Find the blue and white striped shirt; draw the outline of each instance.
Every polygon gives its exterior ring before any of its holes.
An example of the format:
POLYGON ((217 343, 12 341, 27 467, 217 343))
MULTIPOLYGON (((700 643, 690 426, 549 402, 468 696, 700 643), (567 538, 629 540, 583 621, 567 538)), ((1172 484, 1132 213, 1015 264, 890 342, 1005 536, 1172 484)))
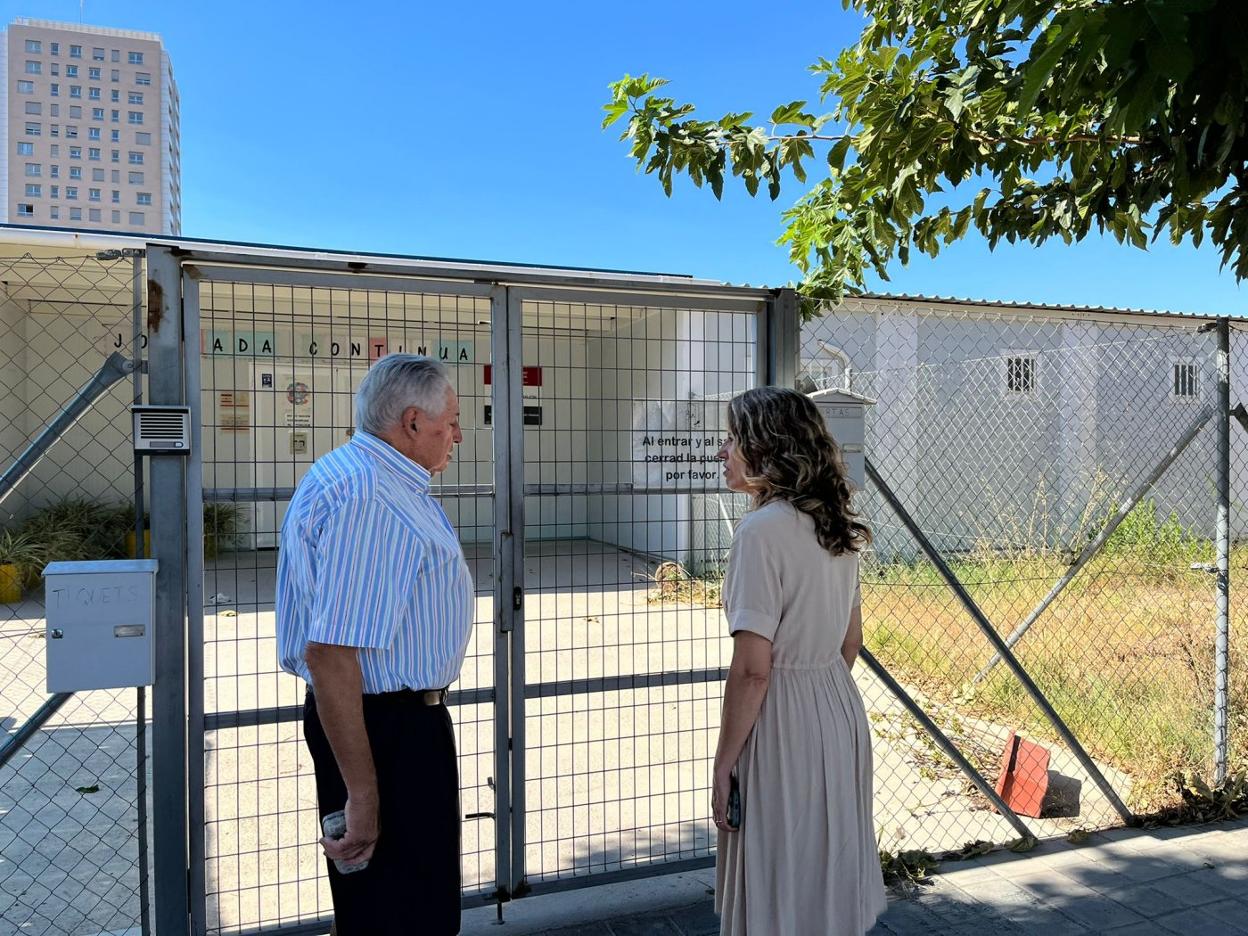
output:
POLYGON ((350 442, 317 460, 299 484, 282 525, 276 592, 276 622, 278 654, 282 669, 311 682, 304 654, 307 642, 358 647, 365 694, 409 689, 443 688, 458 679, 470 635, 473 616, 473 585, 457 535, 439 504, 430 495, 430 473, 378 438, 357 430, 350 442))

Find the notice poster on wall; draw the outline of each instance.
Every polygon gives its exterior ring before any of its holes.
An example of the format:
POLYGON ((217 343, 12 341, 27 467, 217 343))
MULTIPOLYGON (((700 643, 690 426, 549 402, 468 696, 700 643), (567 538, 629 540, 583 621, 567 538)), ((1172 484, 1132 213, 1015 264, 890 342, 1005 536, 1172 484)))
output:
POLYGON ((632 448, 633 484, 638 488, 684 491, 699 491, 722 488, 722 467, 716 456, 724 439, 721 424, 722 404, 713 402, 639 401, 633 404, 632 448))
POLYGON ((218 428, 224 432, 240 432, 249 431, 251 426, 250 413, 250 394, 246 391, 224 390, 218 392, 218 428))

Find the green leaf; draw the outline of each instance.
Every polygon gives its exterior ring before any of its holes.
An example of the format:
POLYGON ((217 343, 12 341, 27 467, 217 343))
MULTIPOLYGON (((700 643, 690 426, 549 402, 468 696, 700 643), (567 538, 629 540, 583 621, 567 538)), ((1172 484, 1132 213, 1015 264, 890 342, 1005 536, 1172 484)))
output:
POLYGON ((1173 81, 1182 81, 1189 75, 1195 64, 1194 51, 1185 44, 1175 41, 1172 37, 1164 36, 1149 42, 1147 49, 1147 59, 1150 66, 1156 71, 1173 81))
POLYGON ((1041 90, 1049 80, 1060 58, 1077 38, 1077 29, 1072 24, 1049 39, 1040 55, 1027 62, 1023 68, 1024 82, 1017 104, 1017 112, 1024 117, 1031 111, 1041 90))
POLYGON ((1173 241, 1211 246, 1236 277, 1248 276, 1248 181, 1241 184, 1248 134, 1248 74, 1233 66, 1242 4, 1219 0, 843 0, 865 18, 858 41, 816 62, 810 70, 819 94, 833 98, 831 112, 815 118, 800 99, 774 109, 766 126, 749 126, 749 113, 728 113, 715 122, 697 120, 693 106, 666 96, 663 79, 627 76, 612 84, 603 126, 618 122, 629 155, 669 192, 678 173, 722 198, 725 177, 740 179, 747 193, 777 196, 787 168, 806 191, 782 215, 786 225, 781 240, 811 294, 831 296, 864 286, 867 275, 883 279, 914 250, 934 255, 975 228, 989 244, 1080 240, 1095 229, 1141 249, 1164 230, 1173 241), (975 186, 955 206, 928 214, 927 204, 949 201, 941 187, 975 186), (826 175, 807 180, 808 158, 826 157, 826 175), (826 124, 851 135, 812 140, 826 124))
POLYGON ((739 126, 744 126, 754 115, 750 112, 743 112, 739 113, 729 113, 724 115, 718 122, 719 126, 724 129, 739 126))
POLYGON ((799 123, 808 124, 814 120, 813 116, 804 113, 803 109, 807 102, 798 100, 778 107, 772 112, 771 119, 772 123, 777 124, 799 123))
POLYGON ((602 106, 607 113, 602 123, 603 130, 617 121, 627 113, 629 109, 628 101, 618 101, 602 106))
POLYGON ((100 788, 98 784, 95 785, 76 787, 75 791, 81 794, 93 794, 99 792, 100 788))
POLYGON ((850 150, 853 141, 846 135, 836 142, 829 150, 827 158, 827 162, 830 168, 838 172, 843 170, 846 158, 850 150))

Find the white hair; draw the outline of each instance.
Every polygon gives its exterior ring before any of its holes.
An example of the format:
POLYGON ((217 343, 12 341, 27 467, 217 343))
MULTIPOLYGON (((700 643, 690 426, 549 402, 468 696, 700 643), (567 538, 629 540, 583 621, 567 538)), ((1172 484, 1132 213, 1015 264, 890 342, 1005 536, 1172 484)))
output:
POLYGON ((448 394, 453 388, 445 368, 437 361, 429 357, 397 353, 384 356, 372 366, 360 384, 355 397, 355 418, 358 429, 373 435, 385 433, 400 424, 404 409, 414 406, 432 417, 444 413, 448 405, 448 394))

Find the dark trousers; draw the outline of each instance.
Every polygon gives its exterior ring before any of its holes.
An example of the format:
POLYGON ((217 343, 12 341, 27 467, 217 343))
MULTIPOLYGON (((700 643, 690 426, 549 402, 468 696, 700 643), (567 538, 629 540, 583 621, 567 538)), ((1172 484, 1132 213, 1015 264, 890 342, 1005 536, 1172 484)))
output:
MULTIPOLYGON (((451 718, 445 705, 427 706, 417 693, 401 692, 363 696, 364 719, 376 769, 379 797, 379 839, 367 869, 343 876, 327 858, 337 936, 453 936, 460 931, 460 810, 456 754, 451 718)), ((348 793, 318 716, 314 696, 309 691, 305 705, 305 738, 314 762, 320 817, 344 808, 348 793)))

